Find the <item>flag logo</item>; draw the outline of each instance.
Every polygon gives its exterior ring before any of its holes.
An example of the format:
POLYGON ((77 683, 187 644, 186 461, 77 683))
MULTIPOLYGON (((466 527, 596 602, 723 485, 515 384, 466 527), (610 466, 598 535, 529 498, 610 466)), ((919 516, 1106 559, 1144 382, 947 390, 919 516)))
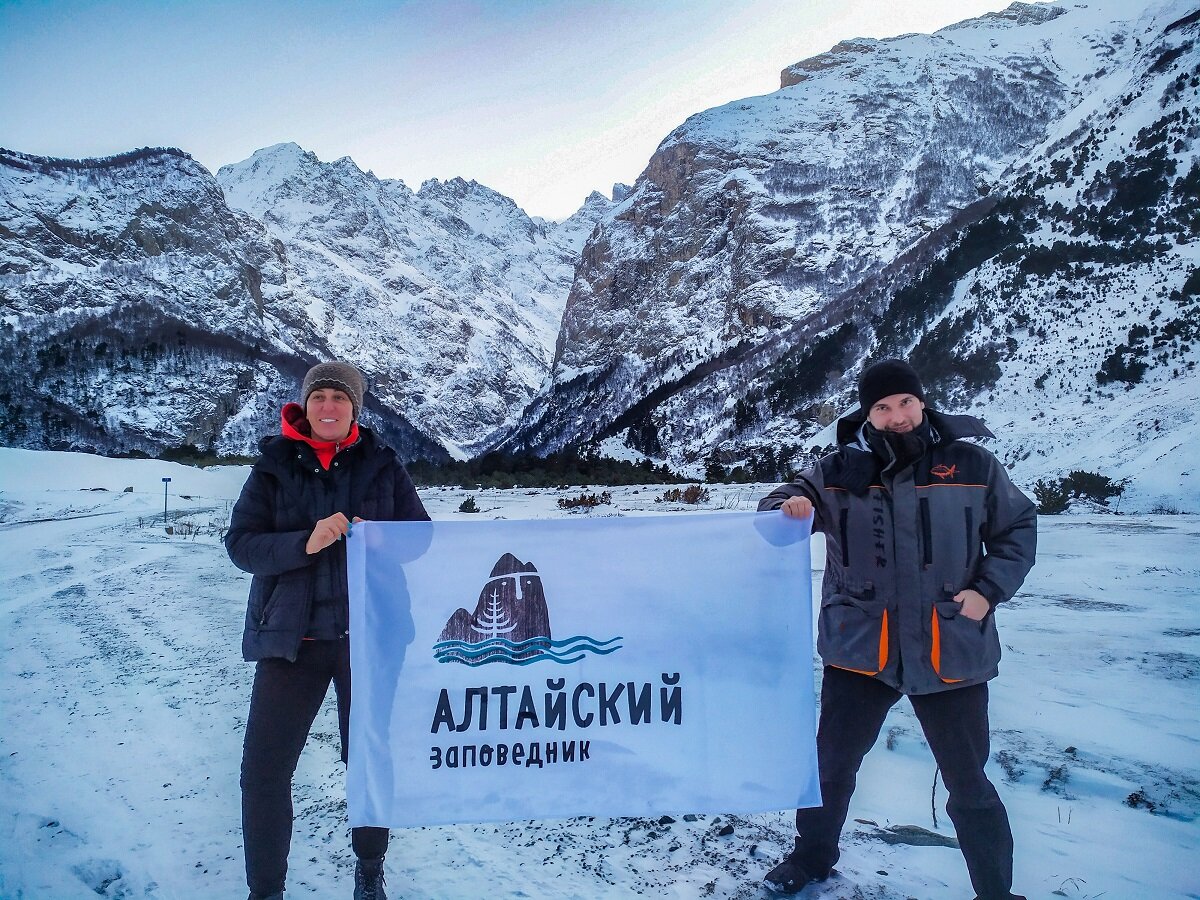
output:
POLYGON ((505 553, 496 563, 481 590, 473 612, 461 607, 450 617, 433 648, 435 658, 440 662, 454 662, 472 666, 494 663, 525 665, 541 661, 571 664, 590 654, 607 655, 621 648, 621 636, 605 640, 579 635, 562 640, 553 640, 546 598, 540 574, 532 562, 525 563, 510 553, 505 553))

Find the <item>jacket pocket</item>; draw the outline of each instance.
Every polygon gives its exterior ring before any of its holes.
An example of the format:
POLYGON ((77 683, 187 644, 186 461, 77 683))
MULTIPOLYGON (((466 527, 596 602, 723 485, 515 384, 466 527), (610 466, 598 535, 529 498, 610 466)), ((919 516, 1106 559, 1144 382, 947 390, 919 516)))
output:
POLYGON ((934 603, 931 620, 931 640, 930 659, 933 670, 943 683, 952 683, 988 675, 1000 660, 1000 648, 994 616, 988 615, 981 621, 975 621, 961 614, 961 605, 953 600, 945 600, 934 603))
POLYGON ((247 609, 247 625, 257 628, 265 618, 267 605, 274 594, 280 576, 255 576, 252 580, 247 609))
POLYGON ((307 570, 297 570, 282 574, 276 578, 269 591, 264 591, 261 605, 256 611, 252 610, 252 616, 257 627, 261 629, 288 627, 293 623, 283 623, 278 621, 282 609, 292 608, 292 619, 297 607, 304 606, 303 615, 307 618, 311 587, 311 578, 307 570))
POLYGON ((864 599, 845 594, 833 594, 823 601, 819 619, 818 652, 826 664, 867 675, 876 675, 885 668, 888 660, 888 616, 885 604, 871 599, 864 599))

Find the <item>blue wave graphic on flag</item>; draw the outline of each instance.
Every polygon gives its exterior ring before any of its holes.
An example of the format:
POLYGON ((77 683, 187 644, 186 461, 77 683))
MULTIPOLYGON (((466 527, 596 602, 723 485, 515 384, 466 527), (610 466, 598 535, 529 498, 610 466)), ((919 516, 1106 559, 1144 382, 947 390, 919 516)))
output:
POLYGON ((455 662, 475 666, 496 662, 522 666, 541 661, 547 661, 565 664, 577 662, 589 654, 606 655, 620 649, 620 636, 602 642, 587 636, 576 636, 558 641, 536 636, 520 642, 512 642, 498 636, 474 643, 457 640, 441 641, 433 645, 435 658, 442 663, 455 662))

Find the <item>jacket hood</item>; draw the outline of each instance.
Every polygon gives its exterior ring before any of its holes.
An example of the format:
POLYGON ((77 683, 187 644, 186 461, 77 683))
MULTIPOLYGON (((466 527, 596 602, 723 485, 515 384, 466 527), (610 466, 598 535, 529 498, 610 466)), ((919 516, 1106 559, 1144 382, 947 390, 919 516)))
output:
MULTIPOLYGON (((956 415, 942 414, 926 406, 925 414, 937 436, 937 444, 944 444, 961 438, 974 437, 994 438, 995 436, 980 419, 967 415, 956 415)), ((836 440, 839 445, 852 445, 857 443, 860 429, 868 419, 865 410, 857 409, 838 420, 836 431, 836 440)))
MULTIPOLYGON (((350 430, 346 438, 340 441, 322 441, 311 436, 311 428, 303 408, 298 404, 293 402, 285 405, 281 413, 281 435, 285 440, 300 442, 310 446, 323 466, 327 469, 333 457, 339 452, 355 445, 360 441, 360 430, 357 422, 352 422, 350 430)), ((266 440, 262 445, 265 451, 266 440)))

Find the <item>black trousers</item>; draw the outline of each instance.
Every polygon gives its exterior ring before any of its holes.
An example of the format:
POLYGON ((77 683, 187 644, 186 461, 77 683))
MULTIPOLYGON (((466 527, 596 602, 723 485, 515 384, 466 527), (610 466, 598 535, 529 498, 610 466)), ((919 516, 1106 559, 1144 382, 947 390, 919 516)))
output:
MULTIPOLYGON (((1006 900, 1011 896, 1013 841, 1006 811, 996 789, 983 772, 990 753, 987 684, 982 684, 936 693, 909 697, 950 796, 947 805, 974 888, 980 900, 1006 900)), ((796 810, 800 862, 807 873, 818 878, 827 874, 839 858, 838 842, 863 758, 875 743, 889 709, 904 695, 876 679, 828 666, 824 670, 817 741, 819 776, 823 799, 822 807, 796 810)))
MULTIPOLYGON (((341 743, 341 759, 346 763, 350 702, 349 639, 326 641, 304 641, 294 664, 284 659, 260 660, 256 666, 241 767, 242 819, 247 881, 252 894, 267 896, 284 890, 293 819, 292 778, 310 729, 332 681, 336 692, 341 743)), ((387 850, 389 834, 386 828, 362 827, 352 829, 352 846, 358 858, 371 859, 382 857, 387 850)))

